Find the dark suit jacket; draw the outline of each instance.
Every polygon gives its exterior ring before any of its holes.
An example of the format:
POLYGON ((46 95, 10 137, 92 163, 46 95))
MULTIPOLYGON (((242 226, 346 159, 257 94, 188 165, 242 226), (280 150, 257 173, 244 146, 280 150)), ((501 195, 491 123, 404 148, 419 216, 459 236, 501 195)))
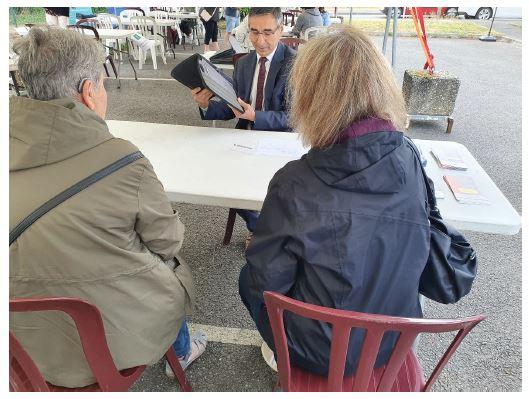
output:
MULTIPOLYGON (((295 50, 291 49, 280 42, 271 62, 265 86, 265 97, 263 103, 264 111, 256 111, 255 123, 240 118, 235 128, 247 129, 248 123, 251 123, 251 130, 258 130, 289 131, 287 106, 285 99, 285 91, 290 67, 296 54, 295 50)), ((235 67, 233 77, 235 90, 238 96, 247 103, 251 103, 250 98, 252 85, 257 62, 256 52, 252 51, 247 55, 239 59, 235 67)), ((233 111, 225 104, 219 101, 211 100, 206 112, 200 111, 203 120, 228 120, 235 117, 233 111)))

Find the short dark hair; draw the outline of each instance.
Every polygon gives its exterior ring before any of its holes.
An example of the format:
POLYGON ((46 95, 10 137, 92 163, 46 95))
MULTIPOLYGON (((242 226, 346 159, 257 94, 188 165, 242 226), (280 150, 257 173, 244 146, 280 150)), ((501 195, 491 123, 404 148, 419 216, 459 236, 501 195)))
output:
POLYGON ((276 20, 278 25, 282 23, 283 21, 283 17, 282 12, 280 7, 251 7, 249 13, 249 17, 269 14, 273 16, 276 20))

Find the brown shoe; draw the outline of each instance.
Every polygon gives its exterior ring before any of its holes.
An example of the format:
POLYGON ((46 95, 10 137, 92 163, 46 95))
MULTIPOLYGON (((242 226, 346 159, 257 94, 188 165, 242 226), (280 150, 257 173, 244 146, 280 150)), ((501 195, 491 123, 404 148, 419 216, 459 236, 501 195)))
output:
POLYGON ((247 250, 253 238, 253 233, 251 232, 249 232, 246 237, 245 240, 245 250, 247 250))

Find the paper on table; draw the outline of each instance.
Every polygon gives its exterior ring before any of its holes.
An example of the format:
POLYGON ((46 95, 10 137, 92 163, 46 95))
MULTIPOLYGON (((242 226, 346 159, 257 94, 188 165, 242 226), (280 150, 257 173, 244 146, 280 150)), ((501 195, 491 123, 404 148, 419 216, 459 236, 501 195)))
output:
POLYGON ((299 158, 308 151, 302 147, 301 143, 295 140, 290 140, 269 138, 259 139, 258 144, 243 142, 238 142, 233 144, 234 150, 247 154, 252 155, 279 156, 291 158, 299 158))
POLYGON ((287 157, 298 158, 308 151, 303 148, 300 142, 296 140, 289 140, 269 138, 264 138, 259 140, 259 143, 256 152, 257 155, 261 155, 282 156, 287 157))

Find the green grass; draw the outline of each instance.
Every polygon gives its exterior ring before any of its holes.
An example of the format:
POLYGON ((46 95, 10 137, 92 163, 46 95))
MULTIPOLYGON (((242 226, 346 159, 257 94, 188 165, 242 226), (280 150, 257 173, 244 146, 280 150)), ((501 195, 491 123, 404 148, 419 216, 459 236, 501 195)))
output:
MULTIPOLYGON (((45 24, 46 20, 44 10, 44 8, 40 7, 16 7, 16 22, 18 26, 22 26, 29 23, 32 24, 45 24)), ((107 12, 107 7, 91 7, 94 14, 107 12)), ((13 8, 10 8, 10 25, 14 25, 14 21, 12 15, 13 8)))
MULTIPOLYGON (((454 19, 445 19, 441 20, 435 19, 425 19, 425 26, 427 34, 434 34, 447 35, 459 37, 474 37, 488 33, 488 28, 469 21, 454 19)), ((354 19, 352 24, 365 32, 372 33, 383 33, 385 29, 385 20, 358 20, 354 19)), ((409 19, 402 19, 398 21, 397 30, 398 33, 416 33, 413 20, 409 19)), ((499 32, 491 31, 494 36, 502 36, 499 32)), ((392 23, 390 26, 390 33, 392 30, 392 23)))
MULTIPOLYGON (((44 10, 42 7, 22 7, 18 9, 16 16, 16 22, 18 26, 23 26, 28 23, 33 24, 45 24, 46 22, 44 10)), ((12 10, 10 7, 10 24, 14 26, 14 22, 11 14, 12 10)))

